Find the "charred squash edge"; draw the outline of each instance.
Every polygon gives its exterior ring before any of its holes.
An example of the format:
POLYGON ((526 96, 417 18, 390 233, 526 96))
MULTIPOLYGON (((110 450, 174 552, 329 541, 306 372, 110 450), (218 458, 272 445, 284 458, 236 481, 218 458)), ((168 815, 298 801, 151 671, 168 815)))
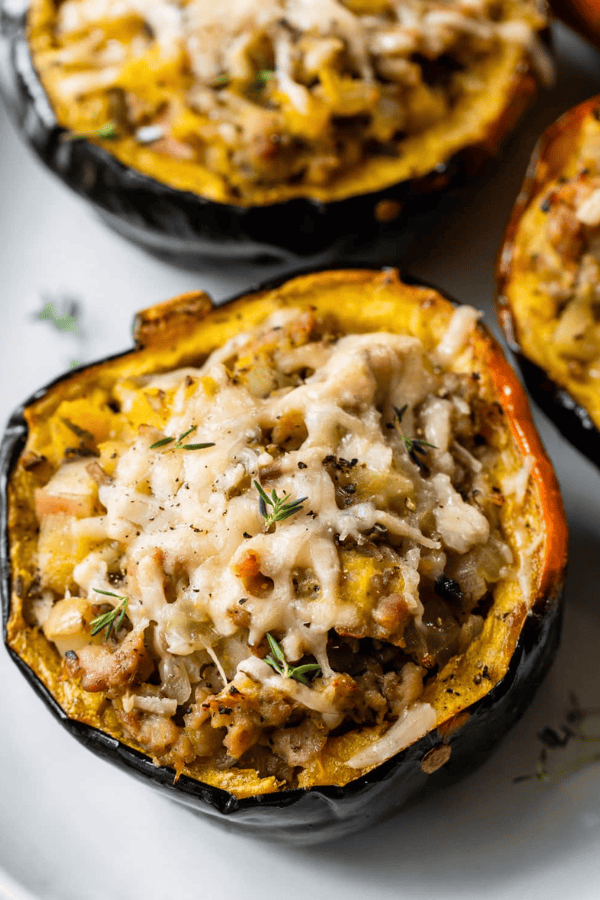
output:
MULTIPOLYGON (((9 551, 7 509, 7 487, 11 472, 26 441, 27 427, 22 411, 74 373, 70 372, 37 391, 11 417, 0 451, 0 547, 1 595, 4 623, 4 638, 9 654, 33 688, 69 733, 89 749, 194 810, 253 829, 257 833, 290 843, 304 844, 343 836, 395 812, 417 794, 455 781, 479 765, 510 726, 522 715, 549 668, 558 646, 562 617, 562 594, 567 551, 567 528, 558 484, 532 420, 525 392, 494 338, 480 325, 488 350, 486 362, 498 387, 498 398, 509 421, 511 431, 521 453, 535 456, 533 476, 547 533, 546 548, 539 591, 523 621, 515 649, 504 675, 489 693, 386 762, 344 786, 329 785, 237 798, 227 792, 183 775, 177 782, 171 769, 154 766, 148 757, 91 726, 69 719, 47 688, 8 644, 7 630, 12 590, 9 551), (446 764, 431 766, 433 749, 446 764)), ((136 348, 160 345, 183 318, 208 308, 207 295, 191 293, 140 313, 135 324, 136 348)), ((232 298, 228 303, 278 287, 294 276, 286 276, 232 298)), ((124 357, 128 352, 105 358, 104 363, 124 357)), ((406 284, 423 286, 422 282, 404 278, 406 284)), ((356 276, 365 270, 348 270, 356 276)))

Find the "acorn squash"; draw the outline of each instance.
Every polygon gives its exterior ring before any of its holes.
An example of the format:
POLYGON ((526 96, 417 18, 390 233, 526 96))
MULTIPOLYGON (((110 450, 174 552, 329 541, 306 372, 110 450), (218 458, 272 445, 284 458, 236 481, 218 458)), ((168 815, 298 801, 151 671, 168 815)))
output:
POLYGON ((2 447, 2 599, 8 652, 53 713, 88 748, 196 810, 285 841, 308 842, 349 834, 395 811, 420 791, 456 779, 479 763, 524 710, 551 663, 559 638, 567 531, 558 485, 532 422, 524 392, 498 346, 469 307, 456 307, 432 288, 403 283, 395 271, 345 270, 299 276, 213 308, 206 294, 188 294, 138 314, 133 351, 72 372, 38 392, 11 418, 2 447))
POLYGON ((520 193, 511 216, 499 257, 497 284, 499 316, 508 340, 518 357, 527 386, 535 400, 568 440, 597 465, 600 457, 600 276, 598 242, 600 234, 600 210, 594 209, 600 200, 600 98, 594 97, 569 111, 548 128, 536 146, 520 193))
POLYGON ((472 176, 497 150, 552 69, 543 41, 548 20, 535 0, 503 0, 499 7, 487 1, 477 10, 419 8, 413 28, 388 3, 333 0, 315 17, 319 4, 275 0, 264 5, 260 28, 253 19, 237 21, 246 6, 191 2, 183 13, 161 3, 115 7, 115 19, 106 3, 100 8, 83 0, 33 0, 27 13, 2 0, 1 88, 19 130, 38 155, 66 184, 91 202, 111 226, 148 249, 173 260, 192 264, 203 257, 305 256, 334 248, 344 241, 372 237, 398 216, 406 231, 417 231, 415 216, 434 206, 432 194, 472 176), (203 43, 199 48, 194 28, 202 29, 203 43))

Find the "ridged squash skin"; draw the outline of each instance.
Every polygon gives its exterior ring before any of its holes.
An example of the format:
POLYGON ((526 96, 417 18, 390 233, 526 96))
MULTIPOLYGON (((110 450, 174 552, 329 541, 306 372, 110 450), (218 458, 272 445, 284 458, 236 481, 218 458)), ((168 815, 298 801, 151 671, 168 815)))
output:
POLYGON ((542 361, 539 348, 535 348, 535 342, 542 344, 549 339, 536 337, 537 329, 535 316, 528 316, 527 303, 531 301, 530 289, 535 289, 536 276, 524 266, 519 257, 523 242, 520 235, 524 217, 547 187, 575 164, 577 150, 586 120, 600 116, 600 96, 595 96, 569 110, 548 128, 540 138, 531 156, 522 186, 512 211, 499 253, 496 274, 496 293, 498 316, 508 343, 517 359, 527 388, 534 400, 568 441, 596 465, 600 465, 600 398, 593 396, 588 387, 583 393, 575 378, 568 377, 563 371, 553 370, 542 361))
MULTIPOLYGON (((398 251, 407 249, 413 236, 439 215, 440 193, 465 184, 483 170, 537 93, 540 78, 525 61, 515 66, 510 78, 490 87, 489 97, 501 97, 497 114, 482 125, 475 111, 471 137, 450 151, 442 146, 434 166, 424 172, 419 171, 419 158, 413 162, 418 175, 373 188, 368 163, 357 173, 355 190, 343 199, 327 199, 327 188, 318 199, 304 196, 264 205, 245 206, 213 201, 189 191, 176 189, 119 161, 110 151, 110 142, 64 141, 65 130, 59 126, 31 56, 26 23, 27 0, 0 0, 0 89, 17 130, 42 162, 78 195, 91 203, 104 222, 123 236, 165 260, 194 268, 208 261, 300 259, 322 253, 327 259, 391 232, 398 236, 398 251)), ((490 99, 480 107, 484 111, 490 99)))
POLYGON ((92 696, 60 679, 62 660, 37 627, 26 624, 22 604, 32 578, 31 527, 35 528, 25 475, 19 461, 29 430, 37 428, 63 398, 77 398, 115 376, 192 363, 226 338, 264 318, 276 303, 309 304, 325 315, 339 309, 344 330, 387 330, 413 333, 431 349, 445 331, 455 307, 434 289, 401 282, 395 270, 343 270, 302 275, 285 283, 267 285, 215 309, 205 294, 188 294, 140 313, 135 323, 135 350, 74 371, 38 391, 11 417, 0 452, 2 603, 7 651, 35 691, 67 731, 92 751, 192 809, 269 838, 302 844, 342 837, 393 814, 415 796, 453 781, 479 765, 525 709, 550 666, 558 645, 562 614, 562 595, 567 549, 566 520, 555 475, 536 432, 523 389, 492 336, 479 324, 470 336, 486 387, 498 398, 518 455, 534 457, 524 508, 536 532, 544 535, 544 548, 529 578, 535 587, 528 610, 514 578, 496 591, 484 631, 462 655, 454 657, 435 678, 429 697, 438 714, 438 727, 386 762, 364 772, 349 769, 342 761, 373 738, 368 727, 345 735, 320 759, 321 773, 308 789, 276 790, 249 770, 234 794, 226 789, 228 774, 209 768, 185 772, 177 781, 171 768, 158 768, 130 741, 125 743, 112 720, 92 696))

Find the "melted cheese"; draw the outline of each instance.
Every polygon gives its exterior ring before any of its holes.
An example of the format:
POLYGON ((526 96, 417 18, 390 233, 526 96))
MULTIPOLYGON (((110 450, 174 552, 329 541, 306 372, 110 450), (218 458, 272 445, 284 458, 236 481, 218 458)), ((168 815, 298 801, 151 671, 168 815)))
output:
MULTIPOLYGON (((523 18, 497 22, 491 17, 490 3, 480 3, 467 9, 464 4, 448 1, 441 6, 424 0, 408 5, 393 5, 388 13, 355 14, 341 0, 266 0, 258 5, 252 0, 224 0, 217 4, 194 0, 187 3, 165 0, 67 0, 59 6, 58 22, 61 33, 78 32, 93 24, 134 16, 147 22, 163 52, 167 55, 186 43, 194 71, 200 80, 210 83, 220 72, 237 70, 236 57, 240 50, 237 38, 243 36, 246 51, 259 34, 280 34, 285 28, 298 35, 340 39, 361 78, 372 81, 374 74, 371 56, 400 54, 406 56, 420 52, 439 57, 464 33, 476 36, 480 44, 498 39, 522 45, 537 58, 548 75, 548 54, 540 48, 534 28, 523 18)), ((279 60, 281 78, 292 78, 292 58, 282 55, 279 60)))
MULTIPOLYGON (((126 692, 121 705, 129 713, 170 716, 191 697, 203 666, 213 663, 218 690, 250 684, 264 697, 281 696, 332 729, 344 721, 344 698, 336 694, 338 674, 330 656, 330 634, 376 638, 404 648, 407 627, 424 641, 428 628, 421 588, 423 571, 432 582, 450 559, 464 559, 465 572, 477 566, 477 551, 499 571, 512 557, 499 532, 464 486, 477 483, 476 495, 485 499, 484 464, 455 439, 456 423, 474 418, 467 391, 469 375, 458 377, 450 368, 464 351, 478 313, 460 307, 431 354, 415 337, 381 332, 302 340, 292 337, 311 329, 307 314, 293 308, 277 312, 255 332, 239 335, 212 353, 200 367, 152 375, 115 387, 126 426, 110 445, 116 448, 110 476, 84 462, 63 464, 43 490, 43 498, 77 497, 77 508, 68 520, 70 540, 84 542, 71 575, 81 597, 95 604, 127 595, 127 618, 136 632, 149 630, 162 684, 126 692), (267 635, 277 635, 288 664, 311 656, 323 673, 312 685, 279 675, 260 656, 267 635), (271 496, 301 501, 301 508, 267 528, 256 483, 271 496), (341 547, 358 558, 357 572, 366 573, 363 583, 344 566, 341 547), (140 409, 164 419, 161 430, 139 421, 140 409), (410 448, 417 433, 430 445, 419 454, 410 448), (116 568, 123 574, 116 593, 113 575, 116 568), (383 545, 373 541, 373 534, 387 535, 383 545), (88 484, 91 499, 80 495, 88 484)), ((404 705, 397 701, 398 719, 377 743, 349 763, 360 768, 384 760, 433 727, 436 713, 413 692, 404 705)), ((506 489, 523 498, 530 469, 506 478, 506 489)), ((51 551, 39 555, 43 581, 51 551)), ((486 579, 478 576, 482 588, 473 603, 486 591, 486 579)))
MULTIPOLYGON (((260 563, 260 573, 274 582, 269 598, 251 598, 246 608, 252 616, 248 643, 254 647, 267 632, 286 632, 282 642, 287 658, 294 662, 306 654, 314 655, 324 672, 331 672, 326 651, 327 636, 340 617, 338 540, 360 542, 374 526, 386 528, 390 534, 435 551, 445 546, 463 552, 489 538, 489 523, 475 507, 464 502, 445 473, 438 474, 424 490, 426 502, 433 505, 439 538, 423 534, 416 514, 390 512, 376 497, 339 509, 333 483, 322 461, 331 454, 354 460, 387 480, 399 466, 396 432, 386 432, 379 404, 393 420, 392 404, 404 397, 417 405, 433 382, 420 343, 414 338, 390 334, 368 334, 343 337, 327 351, 328 359, 299 387, 275 392, 267 398, 255 397, 229 379, 223 362, 244 342, 238 338, 209 358, 203 368, 192 373, 200 388, 185 401, 182 383, 191 370, 153 378, 145 389, 178 386, 166 434, 174 437, 201 423, 201 431, 192 438, 215 444, 205 450, 149 449, 157 434, 145 432, 121 455, 112 482, 99 487, 99 498, 107 513, 96 520, 96 536, 125 545, 131 592, 130 617, 137 627, 155 621, 170 653, 180 653, 211 646, 237 631, 230 614, 248 592, 236 571, 252 553, 260 563), (269 487, 292 498, 306 497, 304 510, 265 533, 254 482, 275 465, 278 477, 269 479, 269 487), (276 459, 257 443, 257 434, 274 427, 286 414, 300 417, 308 433, 300 448, 276 459), (290 573, 298 567, 312 569, 320 589, 316 598, 304 601, 295 596, 290 573), (166 602, 162 576, 178 567, 188 572, 189 583, 174 602, 166 602), (220 387, 216 395, 207 395, 201 386, 206 377, 220 387), (211 632, 195 636, 196 625, 208 618, 211 632), (139 490, 143 482, 150 490, 139 490)), ((440 359, 459 349, 468 332, 464 312, 459 311, 438 352, 440 359)), ((96 566, 79 565, 74 575, 81 590, 91 595, 95 588, 108 589, 96 566)), ((414 485, 416 467, 400 458, 414 485)), ((324 347, 317 347, 314 363, 323 362, 324 347)), ((310 362, 310 344, 304 350, 305 361, 310 362)), ((466 321, 472 324, 476 315, 470 310, 466 321)))
MULTIPOLYGON (((374 176, 385 175, 394 156, 402 157, 418 136, 430 132, 432 147, 441 139, 440 127, 447 122, 449 155, 486 133, 487 115, 495 130, 497 114, 487 108, 476 130, 470 121, 488 84, 495 83, 494 62, 506 66, 508 82, 521 65, 541 68, 546 78, 551 64, 536 34, 545 24, 535 0, 490 0, 466 4, 460 0, 411 0, 411 4, 391 2, 357 10, 342 0, 224 0, 66 0, 41 19, 40 52, 35 60, 62 125, 93 137, 102 115, 119 126, 108 148, 124 162, 158 177, 164 163, 178 184, 217 201, 268 203, 309 190, 316 197, 327 188, 346 192, 346 178, 374 159, 374 176), (447 77, 430 78, 430 63, 447 77), (112 89, 120 90, 123 103, 116 107, 112 89)), ((420 174, 412 168, 399 179, 420 174)), ((370 190, 370 177, 359 193, 370 190)), ((41 8, 49 0, 33 0, 41 8)))
POLYGON ((418 702, 406 709, 381 739, 362 751, 356 754, 348 761, 348 765, 357 769, 378 765, 412 744, 429 732, 435 727, 437 718, 436 712, 430 704, 418 702))

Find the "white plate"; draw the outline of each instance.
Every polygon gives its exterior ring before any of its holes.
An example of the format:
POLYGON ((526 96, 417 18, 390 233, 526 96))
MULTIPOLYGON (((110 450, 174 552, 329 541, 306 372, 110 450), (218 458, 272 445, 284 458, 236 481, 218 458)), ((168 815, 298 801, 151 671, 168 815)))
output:
MULTIPOLYGON (((87 752, 63 732, 31 690, 3 650, 0 654, 0 895, 25 900, 213 900, 316 899, 339 900, 430 900, 435 897, 475 900, 551 900, 576 895, 581 900, 600 898, 600 764, 547 785, 535 780, 515 785, 513 777, 534 770, 540 747, 536 734, 543 726, 560 724, 571 689, 586 703, 600 705, 600 674, 597 662, 600 639, 600 474, 558 436, 542 415, 537 417, 541 432, 557 468, 573 535, 564 639, 557 661, 529 711, 486 764, 467 780, 421 803, 364 835, 307 850, 291 850, 225 832, 173 804, 87 752)), ((106 231, 89 211, 28 156, 4 118, 0 119, 0 279, 3 328, 0 333, 0 423, 26 395, 77 360, 84 362, 129 347, 129 324, 135 310, 186 290, 202 286, 220 299, 255 282, 265 270, 191 274, 160 264, 106 231), (45 300, 56 300, 66 292, 83 300, 82 337, 57 332, 34 318, 45 300)), ((471 190, 459 208, 416 246, 410 271, 487 310, 490 323, 493 265, 502 231, 536 135, 559 113, 600 90, 600 55, 564 29, 558 29, 559 74, 556 88, 543 95, 505 151, 503 163, 488 183, 471 190)), ((563 756, 557 751, 552 757, 560 766, 563 756)))

